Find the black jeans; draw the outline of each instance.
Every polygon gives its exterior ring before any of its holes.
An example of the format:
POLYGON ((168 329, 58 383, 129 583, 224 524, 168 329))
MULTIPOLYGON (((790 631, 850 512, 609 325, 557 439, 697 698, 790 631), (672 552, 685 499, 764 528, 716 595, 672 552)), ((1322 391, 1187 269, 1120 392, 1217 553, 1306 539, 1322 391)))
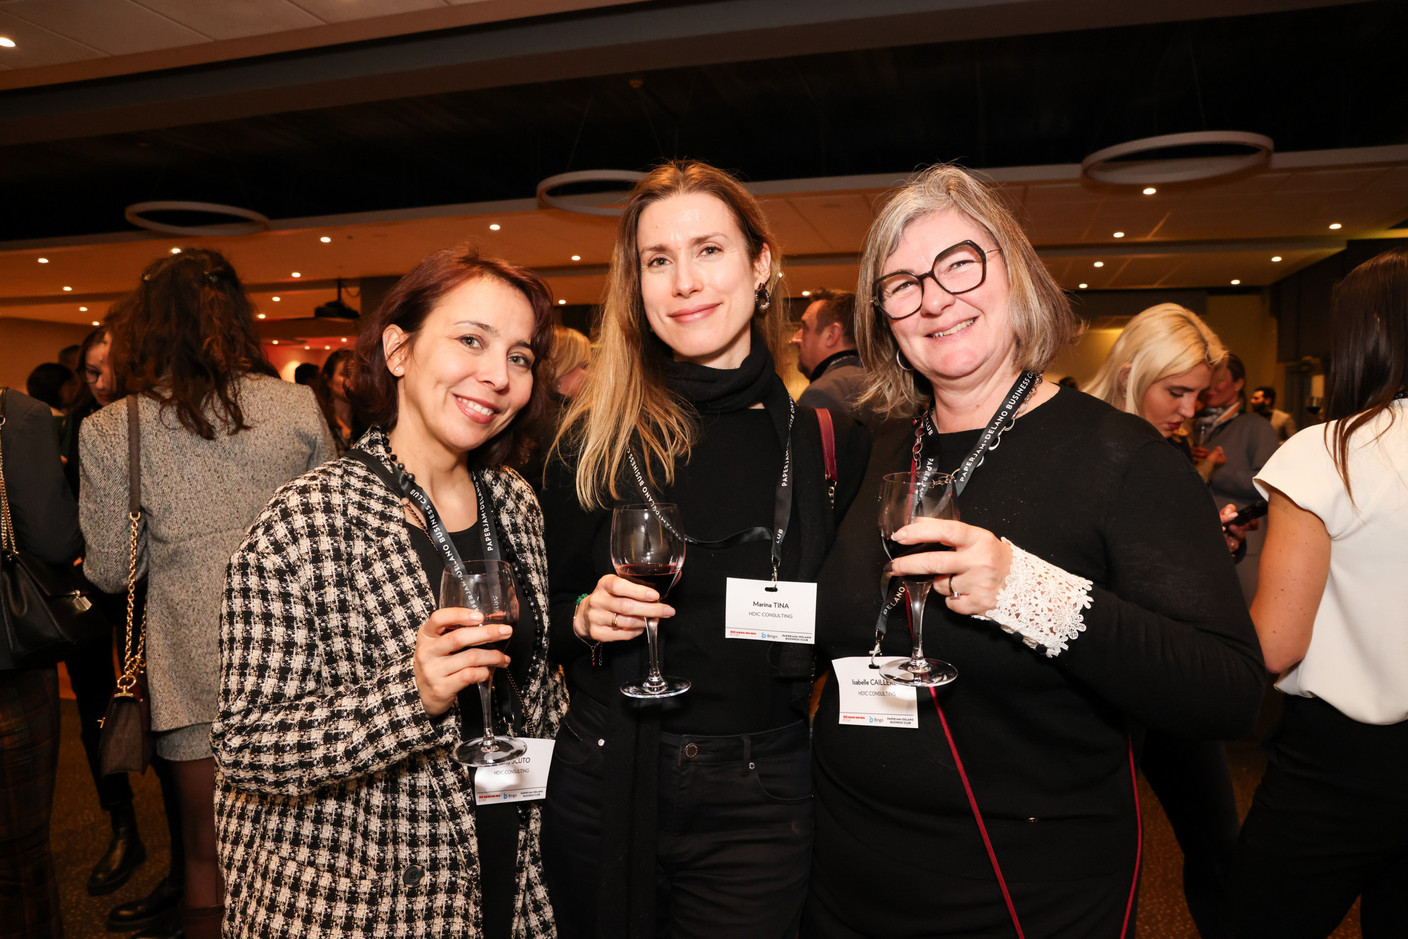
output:
POLYGON ((1268 768, 1260 784, 1233 855, 1228 884, 1229 922, 1236 937, 1321 938, 1335 930, 1357 897, 1361 895, 1361 926, 1365 939, 1408 936, 1408 785, 1408 722, 1382 726, 1357 723, 1321 700, 1288 695, 1282 720, 1268 741, 1268 768))
MULTIPOLYGON (((745 939, 779 939, 795 935, 805 897, 812 838, 812 796, 808 732, 804 723, 755 734, 717 737, 662 734, 659 763, 656 874, 657 932, 658 936, 745 939)), ((611 860, 600 857, 602 800, 614 796, 602 789, 603 770, 610 745, 604 708, 578 694, 558 734, 544 811, 543 842, 544 867, 561 937, 571 939, 594 935, 600 865, 611 860)))

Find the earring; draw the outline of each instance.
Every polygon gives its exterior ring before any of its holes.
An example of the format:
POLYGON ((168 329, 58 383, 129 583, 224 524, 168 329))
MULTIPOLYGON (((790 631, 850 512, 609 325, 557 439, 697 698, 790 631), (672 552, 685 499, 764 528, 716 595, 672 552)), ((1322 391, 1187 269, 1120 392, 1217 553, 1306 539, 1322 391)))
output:
POLYGON ((765 285, 755 289, 755 301, 758 309, 764 311, 768 309, 770 305, 771 295, 765 285))
POLYGON ((398 376, 402 374, 404 370, 402 366, 397 366, 393 368, 393 373, 398 376))
POLYGON ((906 364, 902 356, 901 350, 897 346, 895 354, 896 365, 903 371, 910 372, 914 371, 913 367, 906 364))

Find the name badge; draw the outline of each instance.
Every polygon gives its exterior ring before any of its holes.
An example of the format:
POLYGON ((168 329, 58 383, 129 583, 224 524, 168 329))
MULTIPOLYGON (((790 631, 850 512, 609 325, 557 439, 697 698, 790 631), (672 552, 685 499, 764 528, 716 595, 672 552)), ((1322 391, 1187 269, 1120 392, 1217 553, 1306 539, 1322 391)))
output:
POLYGON ((726 585, 725 638, 804 644, 814 644, 816 624, 816 583, 811 583, 745 579, 729 577, 726 585))
POLYGON ((839 721, 840 725, 858 725, 878 727, 918 727, 918 717, 916 689, 891 683, 880 676, 878 669, 871 668, 871 660, 868 655, 835 659, 832 662, 838 686, 840 708, 839 721))
POLYGON ((538 800, 545 796, 555 741, 551 739, 517 738, 523 740, 527 749, 525 754, 517 759, 502 764, 476 768, 474 777, 475 801, 479 805, 538 800))

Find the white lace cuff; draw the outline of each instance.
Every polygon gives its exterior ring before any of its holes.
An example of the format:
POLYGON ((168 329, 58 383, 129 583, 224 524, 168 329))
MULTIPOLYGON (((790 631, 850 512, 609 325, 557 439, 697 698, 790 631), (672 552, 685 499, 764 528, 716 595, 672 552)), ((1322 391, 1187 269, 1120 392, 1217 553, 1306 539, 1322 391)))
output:
POLYGON ((1005 632, 1019 634, 1026 645, 1034 649, 1042 646, 1047 657, 1054 657, 1067 649, 1067 643, 1086 629, 1081 612, 1091 606, 1091 581, 1074 575, 1023 550, 1004 538, 1012 551, 1011 569, 998 593, 995 607, 974 618, 998 623, 1005 632))

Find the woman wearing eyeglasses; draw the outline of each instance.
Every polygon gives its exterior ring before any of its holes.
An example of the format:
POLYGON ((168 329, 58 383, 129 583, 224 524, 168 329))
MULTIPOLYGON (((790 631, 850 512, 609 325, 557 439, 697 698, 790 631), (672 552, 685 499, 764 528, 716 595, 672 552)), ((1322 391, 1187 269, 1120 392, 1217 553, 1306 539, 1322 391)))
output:
POLYGON ((1147 422, 1082 394, 1040 382, 1040 372, 1079 331, 1068 302, 995 192, 959 168, 938 165, 918 175, 883 207, 866 240, 857 292, 857 339, 871 381, 868 398, 892 416, 914 419, 877 440, 858 498, 820 575, 818 656, 834 663, 814 724, 816 839, 803 936, 1120 936, 1133 934, 1141 840, 1129 729, 1134 724, 1219 739, 1249 731, 1261 694, 1261 659, 1212 505, 1195 471, 1147 422), (922 623, 925 652, 954 664, 958 678, 940 686, 923 674, 876 704, 886 686, 870 665, 910 654, 911 635, 902 601, 881 615, 891 596, 879 586, 887 559, 870 499, 885 474, 908 472, 954 487, 962 521, 919 519, 894 533, 892 574, 931 577, 934 593, 922 623))

